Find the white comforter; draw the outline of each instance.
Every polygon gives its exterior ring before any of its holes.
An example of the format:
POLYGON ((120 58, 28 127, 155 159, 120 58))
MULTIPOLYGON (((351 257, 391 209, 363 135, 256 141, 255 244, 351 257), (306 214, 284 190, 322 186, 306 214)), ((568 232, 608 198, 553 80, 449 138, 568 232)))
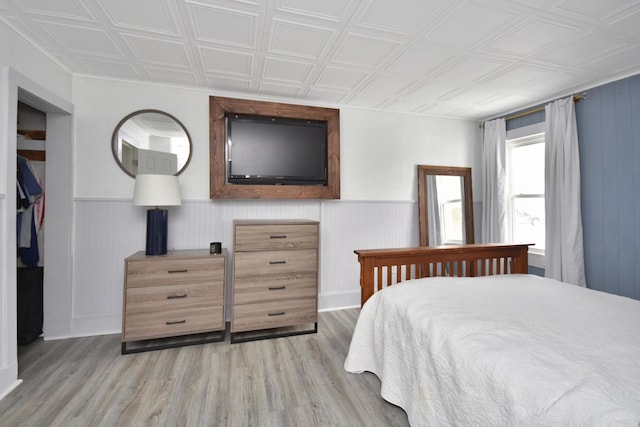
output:
POLYGON ((412 426, 618 426, 640 426, 640 301, 586 289, 531 275, 512 275, 474 278, 434 278, 409 281, 386 288, 369 299, 361 311, 345 364, 346 371, 357 373, 368 371, 375 373, 382 381, 381 395, 384 399, 403 408, 412 426))

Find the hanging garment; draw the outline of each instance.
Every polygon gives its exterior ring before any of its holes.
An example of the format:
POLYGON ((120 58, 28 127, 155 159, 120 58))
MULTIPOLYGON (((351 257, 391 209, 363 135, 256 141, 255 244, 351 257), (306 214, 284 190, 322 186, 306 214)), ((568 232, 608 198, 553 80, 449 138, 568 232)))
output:
POLYGON ((22 247, 18 249, 18 255, 21 259, 24 264, 28 267, 37 267, 39 260, 39 251, 37 239, 37 235, 35 227, 35 223, 32 215, 32 219, 30 222, 30 227, 31 229, 29 234, 31 239, 29 247, 22 247))
POLYGON ((30 164, 29 160, 20 156, 17 156, 17 176, 18 184, 22 187, 30 205, 33 204, 42 193, 42 188, 38 182, 38 178, 30 164))
POLYGON ((38 179, 37 175, 31 166, 29 161, 23 157, 17 156, 17 217, 16 222, 18 254, 26 266, 37 266, 39 259, 39 254, 37 238, 37 234, 38 228, 34 216, 34 207, 44 193, 38 179))

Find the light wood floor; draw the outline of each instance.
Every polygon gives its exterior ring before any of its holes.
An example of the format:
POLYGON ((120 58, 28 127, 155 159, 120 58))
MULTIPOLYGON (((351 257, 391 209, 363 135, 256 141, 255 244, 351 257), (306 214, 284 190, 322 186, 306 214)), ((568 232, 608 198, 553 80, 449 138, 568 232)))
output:
POLYGON ((24 382, 0 401, 0 422, 2 426, 323 426, 408 426, 407 417, 403 410, 388 403, 380 397, 380 383, 375 375, 368 373, 356 375, 345 372, 343 366, 359 309, 320 313, 317 334, 235 344, 224 342, 120 356, 120 335, 112 335, 54 341, 38 341, 29 346, 20 348, 19 376, 24 382))

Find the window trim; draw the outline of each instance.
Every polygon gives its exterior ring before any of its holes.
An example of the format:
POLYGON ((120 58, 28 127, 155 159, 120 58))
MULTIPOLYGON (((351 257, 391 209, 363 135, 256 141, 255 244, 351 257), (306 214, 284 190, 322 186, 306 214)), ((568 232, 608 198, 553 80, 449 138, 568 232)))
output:
MULTIPOLYGON (((506 139, 507 157, 509 150, 509 142, 518 139, 522 139, 517 145, 525 145, 535 143, 539 140, 539 135, 545 133, 545 122, 538 123, 518 128, 509 130, 506 133, 506 139)), ((529 250, 529 265, 535 267, 543 269, 545 268, 545 252, 531 248, 529 250)), ((509 215, 511 215, 511 207, 509 207, 509 215)), ((509 204, 511 202, 509 196, 509 204)), ((511 235, 511 230, 508 231, 511 235)))

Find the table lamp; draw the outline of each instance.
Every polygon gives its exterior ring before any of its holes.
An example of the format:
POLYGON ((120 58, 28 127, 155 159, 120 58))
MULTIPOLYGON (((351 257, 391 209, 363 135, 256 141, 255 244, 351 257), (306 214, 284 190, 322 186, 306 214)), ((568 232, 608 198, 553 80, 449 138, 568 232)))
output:
POLYGON ((159 207, 174 206, 181 205, 180 190, 178 177, 174 175, 144 174, 138 174, 135 179, 133 204, 137 206, 152 206, 156 207, 147 211, 146 255, 163 255, 167 253, 168 215, 168 211, 159 207))

